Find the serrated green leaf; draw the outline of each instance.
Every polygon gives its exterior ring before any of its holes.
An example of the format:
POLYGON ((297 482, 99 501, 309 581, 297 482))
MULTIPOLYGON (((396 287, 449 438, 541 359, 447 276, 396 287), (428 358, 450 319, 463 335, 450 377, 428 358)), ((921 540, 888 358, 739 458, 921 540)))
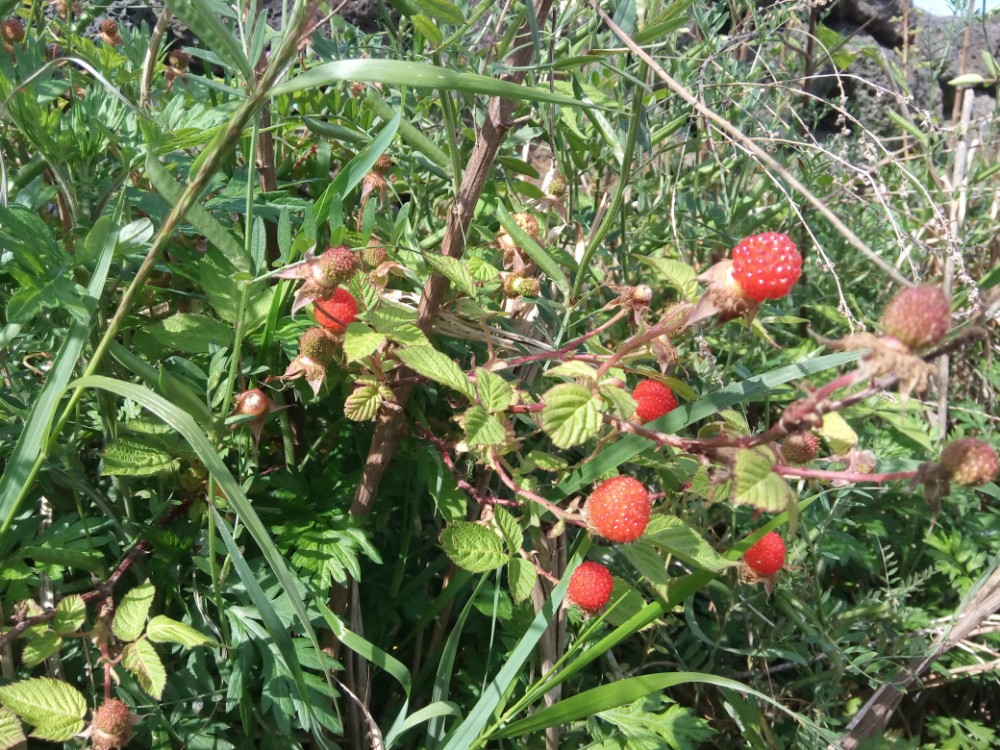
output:
POLYGON ((473 446, 482 446, 499 445, 505 442, 507 437, 504 427, 496 417, 488 413, 481 407, 477 405, 469 408, 464 414, 465 437, 468 443, 473 446))
POLYGON ((465 570, 475 573, 490 571, 502 566, 508 561, 509 556, 504 549, 503 543, 497 534, 491 530, 472 522, 460 521, 450 525, 442 532, 441 540, 444 551, 454 563, 465 570))
POLYGON ((680 518, 673 516, 656 516, 651 521, 646 530, 644 538, 658 548, 693 566, 713 572, 718 572, 733 565, 712 548, 696 531, 685 524, 680 518))
POLYGON ((20 681, 0 688, 0 703, 34 727, 33 737, 54 742, 67 742, 84 729, 85 723, 83 719, 87 709, 85 697, 75 688, 62 680, 42 677, 20 681))
POLYGON ((79 595, 70 595, 61 599, 56 608, 56 613, 52 623, 53 628, 58 634, 66 635, 77 631, 85 621, 86 613, 86 606, 82 599, 79 595))
POLYGON ((531 561, 518 557, 511 559, 507 570, 508 584, 512 598, 515 604, 519 604, 530 597, 537 580, 537 572, 531 561))
POLYGON ((0 750, 11 750, 19 746, 24 746, 26 739, 20 722, 14 713, 6 709, 0 709, 0 750))
POLYGON ((503 412, 512 404, 513 390, 510 384, 500 376, 483 368, 477 368, 476 387, 479 399, 485 409, 490 412, 503 412))
POLYGON ((584 362, 577 360, 572 360, 567 362, 561 363, 545 371, 545 376, 555 378, 562 377, 591 382, 596 379, 597 372, 597 368, 584 362))
POLYGON ((816 431, 826 440, 831 452, 836 455, 845 455, 858 444, 858 437, 856 433, 841 415, 836 412, 829 412, 823 416, 823 423, 816 431))
POLYGON ((149 476, 178 470, 180 465, 178 460, 168 451, 164 443, 153 436, 139 435, 121 435, 108 445, 102 453, 103 461, 101 474, 113 476, 149 476))
POLYGON ((135 641, 142 634, 155 593, 155 586, 148 582, 129 590, 117 606, 113 623, 113 631, 120 640, 128 642, 135 641))
POLYGON ((697 273, 694 268, 678 260, 637 256, 639 260, 647 264, 656 271, 673 287, 678 290, 684 300, 691 301, 698 295, 697 273))
POLYGON ((159 343, 166 348, 192 353, 209 353, 213 347, 229 347, 232 343, 234 332, 231 326, 204 315, 184 313, 177 313, 144 329, 159 343))
POLYGON ((30 640, 25 646, 22 653, 22 660, 26 668, 31 669, 58 652, 62 644, 62 637, 57 633, 48 631, 30 640))
POLYGON ((146 631, 147 638, 154 643, 176 643, 189 648, 213 644, 214 640, 190 626, 162 615, 157 615, 149 621, 146 631))
POLYGON ((748 505, 767 512, 781 512, 790 509, 796 499, 796 494, 783 478, 771 470, 776 460, 773 454, 767 447, 738 450, 733 469, 734 483, 732 502, 738 505, 748 505))
POLYGON ((500 270, 486 262, 485 260, 477 256, 468 257, 467 265, 469 272, 476 281, 483 283, 494 281, 499 277, 500 270))
POLYGON ((516 555, 523 543, 523 533, 518 522, 508 510, 502 506, 498 505, 494 509, 494 519, 501 531, 507 543, 508 549, 512 555, 516 555))
POLYGON ((415 324, 409 323, 403 323, 391 329, 387 332, 387 337, 395 343, 401 346, 416 346, 420 345, 427 346, 431 345, 425 334, 415 324))
POLYGON ((476 293, 475 282, 471 274, 462 261, 448 256, 432 254, 425 256, 425 260, 433 270, 447 278, 462 293, 470 297, 475 297, 476 293))
POLYGON ((719 412, 719 415, 727 425, 740 435, 744 435, 749 434, 749 427, 743 415, 731 409, 724 409, 719 412))
POLYGON ((408 367, 421 375, 455 390, 464 395, 471 401, 475 398, 474 389, 465 374, 452 358, 430 346, 419 345, 404 348, 396 352, 396 356, 408 367))
POLYGON ((125 646, 122 655, 122 664, 137 680, 144 691, 153 698, 159 700, 162 696, 166 681, 166 672, 162 662, 151 643, 143 638, 125 646))
POLYGON ((557 447, 566 448, 578 445, 597 435, 601 425, 600 401, 587 389, 577 384, 567 383, 552 387, 545 395, 545 406, 541 414, 543 429, 557 447))
POLYGON ((365 324, 355 322, 348 325, 344 334, 343 349, 348 363, 353 363, 372 355, 386 339, 385 335, 373 330, 365 324))
POLYGON ((375 418, 383 401, 392 400, 393 394, 390 388, 380 383, 374 378, 366 377, 356 381, 354 391, 345 399, 344 412, 346 417, 354 421, 369 421, 375 418))

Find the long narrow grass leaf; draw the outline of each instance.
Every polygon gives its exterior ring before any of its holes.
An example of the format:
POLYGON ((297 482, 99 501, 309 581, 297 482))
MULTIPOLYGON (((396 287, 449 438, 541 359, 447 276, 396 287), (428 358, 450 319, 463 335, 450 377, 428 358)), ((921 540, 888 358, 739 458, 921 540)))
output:
MULTIPOLYGON (((195 452, 218 485, 256 543, 279 583, 288 597, 303 632, 307 634, 318 653, 320 648, 303 603, 284 559, 238 483, 229 471, 210 442, 191 416, 166 399, 140 385, 118 381, 104 376, 88 376, 75 381, 68 387, 79 388, 99 388, 132 400, 157 416, 181 435, 195 452)), ((282 626, 269 601, 264 597, 263 601, 254 601, 265 617, 265 623, 286 663, 286 667, 302 700, 308 706, 308 689, 288 632, 282 626)), ((241 573, 251 577, 243 581, 253 597, 253 586, 259 588, 244 561, 241 573)), ((240 565, 242 557, 231 548, 235 565, 240 565)), ((227 533, 220 527, 225 542, 227 533)))
POLYGON ((489 96, 550 103, 578 107, 590 107, 594 105, 581 102, 571 97, 550 92, 546 89, 516 84, 477 74, 456 72, 432 65, 396 60, 348 59, 321 64, 274 87, 271 94, 276 96, 314 89, 343 81, 353 81, 419 88, 454 90, 489 96))

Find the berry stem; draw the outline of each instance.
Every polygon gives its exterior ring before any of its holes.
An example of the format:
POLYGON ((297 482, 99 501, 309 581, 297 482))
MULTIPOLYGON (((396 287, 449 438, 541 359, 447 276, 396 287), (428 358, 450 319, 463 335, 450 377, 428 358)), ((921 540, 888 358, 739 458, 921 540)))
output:
POLYGON ((493 496, 488 497, 479 492, 475 487, 466 480, 456 466, 450 452, 448 445, 422 425, 416 424, 422 437, 429 441, 437 450, 443 463, 453 476, 458 487, 462 490, 481 506, 501 505, 515 507, 520 505, 519 501, 500 498, 493 496))
POLYGON ((531 491, 518 486, 508 474, 504 471, 503 464, 496 449, 490 451, 491 465, 503 484, 516 494, 526 498, 544 507, 557 517, 565 522, 583 527, 587 524, 577 515, 566 511, 550 501, 531 491))
POLYGON ((623 308, 603 324, 571 341, 559 349, 514 358, 504 361, 508 367, 514 367, 536 361, 551 359, 561 359, 591 338, 604 332, 629 313, 628 308, 623 308))
POLYGON ((837 480, 854 483, 859 482, 878 484, 894 481, 912 480, 917 476, 917 470, 911 471, 884 473, 867 473, 852 471, 844 471, 813 469, 780 465, 775 465, 772 470, 779 475, 799 478, 827 480, 837 480))

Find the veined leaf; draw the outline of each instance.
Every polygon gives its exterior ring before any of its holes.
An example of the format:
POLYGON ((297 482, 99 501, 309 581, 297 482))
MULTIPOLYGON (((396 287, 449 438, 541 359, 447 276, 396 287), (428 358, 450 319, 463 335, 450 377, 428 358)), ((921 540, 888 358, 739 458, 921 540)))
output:
POLYGON ((545 407, 542 412, 542 428, 559 448, 567 448, 580 444, 597 435, 602 422, 600 411, 600 400, 585 387, 571 383, 563 383, 548 390, 545 395, 545 407))
POLYGON ((436 382, 447 386, 466 396, 470 401, 475 399, 475 393, 472 385, 465 374, 452 358, 428 345, 418 345, 404 348, 399 350, 396 355, 405 365, 419 374, 436 382))
POLYGON ((34 727, 33 737, 54 742, 67 742, 85 727, 86 699, 76 688, 61 680, 43 677, 19 681, 0 688, 0 703, 34 727))
POLYGON ((457 566, 474 573, 480 573, 496 569, 508 561, 509 555, 505 552, 501 539, 491 530, 473 522, 459 521, 450 525, 442 532, 441 539, 445 553, 457 566))
POLYGON ((113 631, 120 640, 128 642, 137 640, 144 630, 155 592, 155 587, 149 581, 128 591, 117 606, 113 623, 113 631))
POLYGON ((166 682, 166 672, 162 662, 155 649, 147 639, 143 638, 126 646, 122 653, 122 664, 137 680, 144 691, 152 697, 158 700, 162 697, 166 682))
POLYGON ((176 643, 189 648, 208 645, 214 643, 213 639, 207 636, 190 626, 162 615, 157 615, 149 621, 146 632, 147 638, 154 643, 176 643))

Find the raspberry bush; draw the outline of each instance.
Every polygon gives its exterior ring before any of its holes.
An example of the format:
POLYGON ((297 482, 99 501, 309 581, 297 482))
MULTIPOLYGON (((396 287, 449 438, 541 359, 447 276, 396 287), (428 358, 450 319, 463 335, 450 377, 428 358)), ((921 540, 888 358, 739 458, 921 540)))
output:
MULTIPOLYGON (((997 747, 995 684, 998 509, 994 332, 996 173, 988 144, 994 122, 950 121, 908 80, 911 36, 890 66, 900 85, 876 88, 893 112, 891 134, 853 110, 870 50, 843 29, 840 3, 487 3, 399 0, 367 21, 356 10, 293 2, 284 14, 250 5, 173 1, 137 28, 98 4, 6 5, 2 11, 0 169, 0 552, 5 678, 0 688, 0 746, 129 747, 436 748, 945 747, 997 747)), ((960 105, 988 92, 996 61, 951 83, 960 105)))

